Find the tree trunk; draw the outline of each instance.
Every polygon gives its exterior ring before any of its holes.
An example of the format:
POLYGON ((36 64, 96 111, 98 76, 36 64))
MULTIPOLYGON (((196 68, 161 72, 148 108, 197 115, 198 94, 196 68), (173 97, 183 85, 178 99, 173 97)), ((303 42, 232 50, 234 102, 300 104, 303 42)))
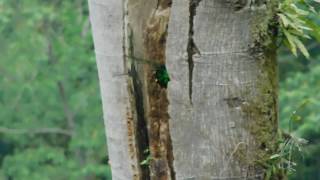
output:
POLYGON ((278 110, 277 95, 277 77, 276 50, 273 42, 277 32, 277 25, 274 13, 275 1, 259 0, 189 0, 155 0, 89 0, 91 20, 101 87, 109 153, 114 180, 145 179, 211 180, 216 179, 263 179, 267 171, 266 161, 276 150, 278 110), (168 71, 171 79, 168 85, 166 75, 168 71))

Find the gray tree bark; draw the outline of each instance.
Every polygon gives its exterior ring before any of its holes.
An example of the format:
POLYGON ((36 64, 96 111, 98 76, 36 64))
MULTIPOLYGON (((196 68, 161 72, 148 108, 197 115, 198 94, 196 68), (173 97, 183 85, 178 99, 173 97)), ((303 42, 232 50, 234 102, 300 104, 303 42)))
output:
POLYGON ((263 179, 267 170, 265 162, 276 150, 278 110, 277 95, 277 65, 275 55, 274 37, 277 33, 276 20, 274 14, 275 1, 260 0, 110 0, 89 0, 91 21, 100 80, 110 161, 114 180, 147 179, 165 180, 169 179, 188 180, 237 179, 263 179), (163 80, 167 71, 171 79, 168 85, 163 80), (143 161, 148 163, 142 165, 143 161))

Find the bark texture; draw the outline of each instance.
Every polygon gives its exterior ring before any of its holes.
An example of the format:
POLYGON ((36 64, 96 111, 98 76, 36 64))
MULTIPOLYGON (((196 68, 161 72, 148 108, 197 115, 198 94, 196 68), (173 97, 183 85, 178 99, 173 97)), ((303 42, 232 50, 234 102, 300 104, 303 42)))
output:
POLYGON ((170 128, 173 145, 174 160, 174 167, 177 179, 262 179, 265 171, 257 162, 269 157, 274 151, 277 132, 277 82, 275 53, 269 44, 264 45, 268 38, 270 10, 265 3, 239 5, 225 0, 209 0, 195 1, 181 0, 173 3, 170 21, 167 48, 167 65, 172 80, 168 88, 169 100, 170 128))
POLYGON ((106 131, 108 146, 108 153, 112 170, 113 179, 118 180, 141 179, 137 149, 134 133, 135 127, 134 121, 135 117, 134 114, 135 110, 132 105, 132 101, 128 87, 129 82, 127 77, 123 74, 127 74, 126 65, 124 62, 125 53, 123 49, 124 43, 124 32, 123 34, 124 25, 123 21, 124 11, 123 2, 116 0, 90 0, 89 2, 91 22, 92 26, 97 63, 99 74, 100 83, 106 131))
POLYGON ((102 0, 89 0, 92 26, 100 80, 106 126, 109 154, 111 160, 112 174, 114 180, 146 179, 163 180, 171 179, 186 180, 240 179, 263 179, 266 170, 262 163, 276 150, 275 141, 277 137, 277 67, 272 39, 274 28, 270 26, 273 16, 273 1, 258 0, 102 0), (171 78, 168 88, 157 76, 158 72, 167 69, 171 78), (147 164, 140 164, 148 158, 147 164))

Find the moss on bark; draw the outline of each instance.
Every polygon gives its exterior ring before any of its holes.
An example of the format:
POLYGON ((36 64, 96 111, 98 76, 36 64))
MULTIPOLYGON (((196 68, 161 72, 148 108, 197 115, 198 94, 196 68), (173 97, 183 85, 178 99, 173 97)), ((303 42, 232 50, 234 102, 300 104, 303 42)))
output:
MULTIPOLYGON (((247 129, 254 141, 254 147, 250 147, 240 146, 235 155, 240 161, 249 163, 252 168, 256 169, 255 171, 260 171, 265 176, 269 168, 265 165, 272 155, 276 153, 278 149, 278 142, 279 138, 278 131, 278 68, 276 56, 277 20, 275 15, 277 7, 277 1, 272 1, 259 9, 256 9, 255 15, 251 20, 251 36, 250 53, 255 60, 258 68, 259 74, 253 93, 251 89, 246 92, 246 94, 250 94, 248 100, 241 104, 241 108, 245 115, 249 121, 245 128, 247 129), (249 159, 245 148, 252 148, 255 153, 250 155, 249 159)), ((272 175, 272 179, 284 179, 284 172, 279 171, 278 173, 272 175)))

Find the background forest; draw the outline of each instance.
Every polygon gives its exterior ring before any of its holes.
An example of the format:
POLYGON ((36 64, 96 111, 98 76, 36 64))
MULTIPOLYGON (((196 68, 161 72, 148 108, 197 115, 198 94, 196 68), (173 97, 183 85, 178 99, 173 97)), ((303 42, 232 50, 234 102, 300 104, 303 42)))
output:
MULTIPOLYGON (((111 180, 105 140, 103 119, 93 45, 88 14, 87 0, 27 0, 0 0, 0 180, 111 180)), ((280 48, 279 53, 280 77, 280 125, 284 131, 290 132, 294 135, 309 140, 308 144, 303 147, 302 151, 292 155, 297 164, 294 168, 297 172, 291 172, 290 179, 305 180, 320 180, 320 68, 320 45, 314 41, 305 42, 312 58, 308 60, 301 55, 295 57, 285 48, 280 48)))

